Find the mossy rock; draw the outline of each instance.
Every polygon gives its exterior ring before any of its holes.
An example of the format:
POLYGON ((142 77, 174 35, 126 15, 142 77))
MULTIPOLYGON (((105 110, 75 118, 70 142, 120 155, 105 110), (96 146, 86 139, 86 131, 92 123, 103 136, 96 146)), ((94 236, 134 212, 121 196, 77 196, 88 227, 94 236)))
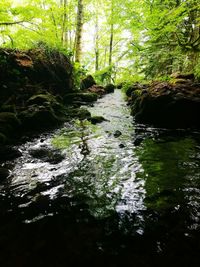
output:
POLYGON ((2 105, 0 109, 1 112, 8 112, 11 113, 9 112, 14 113, 16 112, 16 109, 15 105, 2 105))
POLYGON ((61 123, 62 120, 58 117, 57 117, 52 109, 48 107, 33 105, 34 106, 29 106, 27 110, 24 111, 19 114, 20 120, 21 118, 23 128, 33 130, 38 130, 46 128, 50 128, 53 127, 58 124, 61 123))
POLYGON ((82 80, 80 86, 81 90, 84 90, 89 88, 96 84, 95 80, 94 79, 91 75, 88 75, 87 77, 82 80))
POLYGON ((105 87, 105 92, 108 93, 113 93, 115 88, 115 85, 111 84, 107 84, 105 87))
POLYGON ((15 128, 19 126, 20 126, 20 121, 17 117, 15 113, 7 112, 0 112, 0 123, 5 123, 10 125, 15 128))
POLYGON ((50 110, 54 113, 55 117, 57 117, 60 119, 64 120, 65 116, 65 106, 59 102, 63 101, 62 100, 62 97, 56 97, 50 94, 38 94, 40 95, 35 95, 30 98, 27 102, 30 106, 31 105, 43 106, 50 110))
POLYGON ((8 112, 1 112, 0 115, 0 132, 6 136, 10 136, 16 129, 18 129, 21 123, 20 121, 14 113, 8 112))
POLYGON ((48 162, 52 164, 57 164, 61 162, 61 161, 65 159, 65 157, 60 151, 56 149, 52 149, 47 147, 42 147, 44 148, 31 149, 29 152, 32 157, 35 158, 39 159, 43 161, 48 162))
POLYGON ((69 118, 74 119, 72 118, 77 119, 81 119, 81 120, 85 119, 89 119, 91 117, 91 113, 86 109, 82 108, 70 108, 72 109, 68 109, 68 113, 67 111, 69 118))
POLYGON ((51 104, 56 104, 57 102, 56 98, 53 95, 49 94, 38 94, 40 95, 35 95, 30 98, 29 99, 27 102, 28 105, 32 105, 34 104, 38 105, 42 105, 46 103, 51 104))
POLYGON ((67 104, 73 103, 76 102, 81 102, 90 103, 96 101, 98 99, 98 95, 95 93, 73 93, 71 94, 67 94, 64 98, 64 103, 67 104))

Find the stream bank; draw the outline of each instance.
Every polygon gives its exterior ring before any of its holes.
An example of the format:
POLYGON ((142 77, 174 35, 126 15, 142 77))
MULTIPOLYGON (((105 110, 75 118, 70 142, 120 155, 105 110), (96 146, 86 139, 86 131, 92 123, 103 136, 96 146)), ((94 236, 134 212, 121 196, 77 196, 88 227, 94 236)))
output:
POLYGON ((58 51, 45 46, 44 44, 40 44, 37 48, 26 51, 10 49, 0 49, 0 71, 1 75, 0 84, 0 144, 5 145, 11 143, 15 143, 20 137, 32 135, 36 132, 41 132, 56 127, 69 120, 78 118, 82 119, 91 118, 90 113, 85 109, 80 107, 81 105, 94 102, 101 96, 106 93, 106 88, 96 85, 95 81, 90 78, 88 84, 88 76, 83 80, 82 85, 85 81, 84 89, 80 90, 74 85, 74 69, 69 57, 58 51))
POLYGON ((149 84, 140 84, 138 83, 134 84, 128 88, 127 93, 129 97, 129 101, 131 105, 132 114, 137 122, 155 126, 156 127, 162 127, 175 129, 180 128, 194 128, 200 128, 200 122, 199 118, 200 110, 200 83, 195 79, 193 74, 183 75, 185 74, 177 74, 173 76, 170 82, 165 82, 155 81, 149 84))
POLYGON ((120 90, 115 90, 114 94, 110 94, 98 100, 89 110, 92 116, 102 116, 106 119, 101 124, 93 125, 86 121, 67 122, 61 128, 44 134, 17 147, 23 155, 14 161, 7 161, 6 165, 13 168, 9 178, 0 185, 0 210, 1 214, 0 229, 0 265, 5 266, 78 266, 82 265, 97 266, 199 266, 200 237, 199 233, 200 221, 200 167, 199 163, 200 153, 200 135, 199 131, 173 130, 168 130, 161 128, 154 128, 133 122, 130 112, 120 90), (38 157, 37 151, 43 151, 42 157, 38 157))

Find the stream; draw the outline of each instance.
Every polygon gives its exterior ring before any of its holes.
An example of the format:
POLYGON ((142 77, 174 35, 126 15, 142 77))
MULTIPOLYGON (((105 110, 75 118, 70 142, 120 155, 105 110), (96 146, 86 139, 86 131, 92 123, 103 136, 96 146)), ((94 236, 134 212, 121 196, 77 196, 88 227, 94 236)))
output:
POLYGON ((93 125, 87 121, 73 121, 64 124, 62 128, 42 134, 18 147, 22 153, 22 157, 6 163, 12 170, 9 179, 0 185, 0 266, 38 266, 137 266, 199 266, 200 244, 200 131, 158 129, 136 124, 120 90, 115 90, 114 94, 109 94, 98 100, 94 105, 87 108, 93 116, 103 116, 106 120, 97 125, 93 125))

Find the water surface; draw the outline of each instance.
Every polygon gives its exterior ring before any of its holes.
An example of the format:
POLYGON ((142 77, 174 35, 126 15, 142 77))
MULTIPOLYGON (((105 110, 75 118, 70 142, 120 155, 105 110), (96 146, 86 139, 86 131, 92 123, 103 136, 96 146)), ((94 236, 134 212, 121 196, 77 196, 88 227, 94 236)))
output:
POLYGON ((74 121, 53 132, 43 134, 19 147, 24 156, 12 162, 8 162, 12 170, 9 180, 0 185, 0 203, 1 213, 0 232, 1 266, 79 266, 85 264, 92 266, 156 266, 199 266, 200 241, 199 237, 200 215, 200 132, 194 131, 157 129, 141 125, 135 124, 121 92, 116 89, 114 94, 110 94, 100 99, 89 109, 92 114, 103 116, 107 120, 97 125, 92 125, 86 121, 74 121), (43 157, 34 157, 31 151, 40 149, 50 151, 43 157), (116 131, 122 133, 116 138, 116 131))

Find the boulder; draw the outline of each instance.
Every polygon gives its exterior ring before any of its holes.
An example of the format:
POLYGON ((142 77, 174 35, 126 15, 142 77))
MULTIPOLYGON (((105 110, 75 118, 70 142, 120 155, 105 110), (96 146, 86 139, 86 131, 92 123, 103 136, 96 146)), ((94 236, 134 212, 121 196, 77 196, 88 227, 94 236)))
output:
POLYGON ((69 111, 67 111, 70 118, 73 119, 78 119, 82 120, 89 119, 91 116, 90 112, 88 110, 81 107, 82 108, 71 108, 67 110, 69 111))
POLYGON ((19 119, 17 117, 15 113, 7 112, 0 112, 0 132, 5 136, 9 136, 14 133, 16 129, 18 129, 21 123, 19 119))
POLYGON ((106 119, 102 116, 94 116, 88 119, 92 124, 96 124, 100 123, 104 121, 106 121, 106 119))
POLYGON ((40 160, 51 163, 52 164, 57 164, 64 160, 65 158, 65 156, 61 154, 59 150, 54 149, 46 147, 40 147, 42 148, 37 148, 29 150, 30 155, 34 158, 40 159, 40 160))
POLYGON ((115 85, 111 84, 107 84, 105 87, 105 92, 108 93, 113 93, 115 88, 115 85))
POLYGON ((82 79, 80 86, 80 89, 83 90, 87 89, 91 87, 96 84, 95 80, 94 79, 91 75, 88 75, 86 78, 82 79))
POLYGON ((95 93, 99 95, 100 96, 104 95, 106 92, 105 93, 105 88, 102 86, 98 85, 94 85, 86 90, 89 92, 94 93, 95 93))
POLYGON ((137 82, 135 83, 134 83, 129 86, 128 87, 126 90, 126 95, 129 97, 131 97, 135 91, 141 91, 146 89, 147 87, 147 85, 145 84, 141 84, 137 82))
POLYGON ((117 137, 116 138, 122 135, 121 131, 117 130, 116 130, 113 135, 115 136, 113 137, 117 137))
POLYGON ((57 117, 54 111, 51 107, 40 106, 36 105, 31 105, 33 106, 30 106, 19 114, 19 118, 21 119, 22 124, 22 128, 28 130, 37 130, 51 128, 58 124, 62 122, 61 118, 57 117))
POLYGON ((51 94, 47 94, 49 93, 46 94, 42 94, 34 95, 28 99, 27 104, 30 105, 35 105, 33 104, 40 105, 44 105, 46 102, 49 106, 50 104, 52 105, 58 103, 55 97, 51 94))
POLYGON ((137 122, 141 123, 145 123, 153 125, 157 127, 176 128, 183 128, 200 127, 200 122, 199 118, 200 110, 200 88, 199 84, 190 83, 184 84, 173 84, 166 82, 156 82, 151 84, 145 94, 138 95, 138 97, 132 99, 132 115, 134 115, 137 122))
POLYGON ((77 93, 67 94, 64 98, 64 100, 63 100, 65 104, 80 103, 80 104, 89 103, 96 101, 98 99, 98 95, 96 93, 92 93, 88 92, 90 93, 77 93))
POLYGON ((20 122, 15 113, 7 112, 0 112, 0 123, 3 122, 3 123, 7 123, 13 127, 17 127, 20 126, 20 122))
POLYGON ((12 96, 12 102, 16 103, 18 101, 19 97, 23 96, 21 100, 23 100, 26 96, 28 98, 37 93, 47 89, 50 93, 62 95, 66 94, 66 92, 72 92, 74 89, 73 82, 73 67, 68 57, 56 50, 48 47, 43 44, 39 44, 38 48, 32 49, 25 51, 13 49, 0 48, 0 62, 1 60, 0 69, 1 76, 0 85, 1 90, 0 93, 0 104, 7 103, 12 96))

